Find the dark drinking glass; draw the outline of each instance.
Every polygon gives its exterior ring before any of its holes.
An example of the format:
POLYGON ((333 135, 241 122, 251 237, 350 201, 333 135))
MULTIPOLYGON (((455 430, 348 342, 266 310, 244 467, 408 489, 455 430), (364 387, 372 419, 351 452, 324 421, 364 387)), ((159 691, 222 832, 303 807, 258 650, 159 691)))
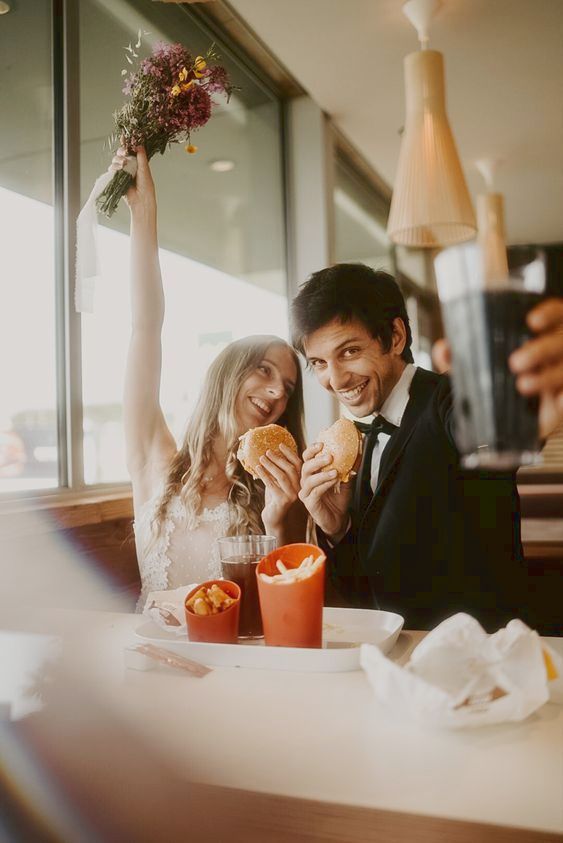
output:
POLYGON ((263 638, 263 628, 257 589, 256 566, 259 561, 276 547, 276 539, 272 536, 248 535, 221 538, 218 540, 222 570, 222 575, 225 579, 236 583, 242 589, 239 626, 239 638, 263 638))
POLYGON ((543 265, 539 260, 520 268, 516 274, 486 279, 481 248, 476 243, 447 249, 437 257, 435 263, 443 320, 452 355, 451 374, 454 398, 455 438, 464 467, 511 470, 523 465, 539 462, 538 399, 524 396, 516 389, 516 379, 508 364, 509 355, 533 335, 526 323, 527 314, 542 299, 545 276, 543 265))

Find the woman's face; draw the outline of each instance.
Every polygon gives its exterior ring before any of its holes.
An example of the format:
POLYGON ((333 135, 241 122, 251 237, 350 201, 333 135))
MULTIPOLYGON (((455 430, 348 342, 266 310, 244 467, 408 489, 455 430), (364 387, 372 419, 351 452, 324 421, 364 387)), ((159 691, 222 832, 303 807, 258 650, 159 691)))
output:
POLYGON ((242 383, 236 400, 235 411, 238 424, 241 434, 254 427, 275 423, 284 413, 290 396, 295 388, 297 377, 297 367, 292 353, 287 346, 274 344, 268 347, 261 361, 242 383))

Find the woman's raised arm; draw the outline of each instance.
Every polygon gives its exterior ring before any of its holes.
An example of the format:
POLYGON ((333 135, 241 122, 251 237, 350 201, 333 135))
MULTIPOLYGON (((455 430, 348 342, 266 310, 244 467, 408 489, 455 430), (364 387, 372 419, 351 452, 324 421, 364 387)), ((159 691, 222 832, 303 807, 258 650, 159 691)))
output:
MULTIPOLYGON (((131 336, 126 367, 124 397, 124 419, 127 465, 131 476, 136 502, 140 504, 154 494, 155 486, 176 450, 176 445, 165 421, 159 399, 162 361, 161 334, 164 316, 164 296, 158 254, 156 197, 154 185, 144 148, 137 151, 138 166, 135 184, 128 190, 127 199, 131 214, 131 336)), ((125 154, 120 150, 114 159, 114 166, 118 168, 125 154)))

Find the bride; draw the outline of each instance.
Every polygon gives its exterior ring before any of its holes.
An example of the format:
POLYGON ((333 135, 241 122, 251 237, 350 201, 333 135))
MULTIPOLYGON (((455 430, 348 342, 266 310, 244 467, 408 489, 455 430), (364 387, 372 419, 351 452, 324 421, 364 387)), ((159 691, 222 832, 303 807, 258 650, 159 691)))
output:
MULTIPOLYGON (((220 536, 253 533, 275 535, 279 544, 305 540, 306 513, 298 497, 302 460, 286 447, 281 454, 268 453, 263 459, 258 482, 245 472, 236 457, 239 436, 252 427, 274 423, 284 425, 294 436, 301 454, 304 448, 302 379, 297 355, 283 339, 273 336, 254 336, 233 342, 223 350, 209 368, 195 411, 190 419, 183 442, 178 447, 166 423, 159 399, 161 372, 161 334, 164 315, 164 296, 158 256, 156 195, 145 149, 137 149, 137 177, 126 198, 131 212, 131 287, 132 329, 125 376, 124 417, 127 465, 132 480, 136 543, 142 586, 140 609, 150 591, 168 589, 221 576, 216 540, 220 536)), ((112 162, 112 170, 122 169, 126 159, 123 150, 118 150, 112 162)))

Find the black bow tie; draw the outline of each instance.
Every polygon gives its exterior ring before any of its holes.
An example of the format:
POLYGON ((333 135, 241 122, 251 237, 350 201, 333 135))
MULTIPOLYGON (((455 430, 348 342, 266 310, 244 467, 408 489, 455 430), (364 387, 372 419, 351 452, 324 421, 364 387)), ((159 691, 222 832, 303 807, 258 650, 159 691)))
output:
POLYGON ((398 429, 397 426, 388 421, 381 415, 377 415, 374 419, 371 424, 367 424, 354 420, 354 424, 358 430, 367 436, 373 435, 376 436, 380 433, 391 435, 398 429))

